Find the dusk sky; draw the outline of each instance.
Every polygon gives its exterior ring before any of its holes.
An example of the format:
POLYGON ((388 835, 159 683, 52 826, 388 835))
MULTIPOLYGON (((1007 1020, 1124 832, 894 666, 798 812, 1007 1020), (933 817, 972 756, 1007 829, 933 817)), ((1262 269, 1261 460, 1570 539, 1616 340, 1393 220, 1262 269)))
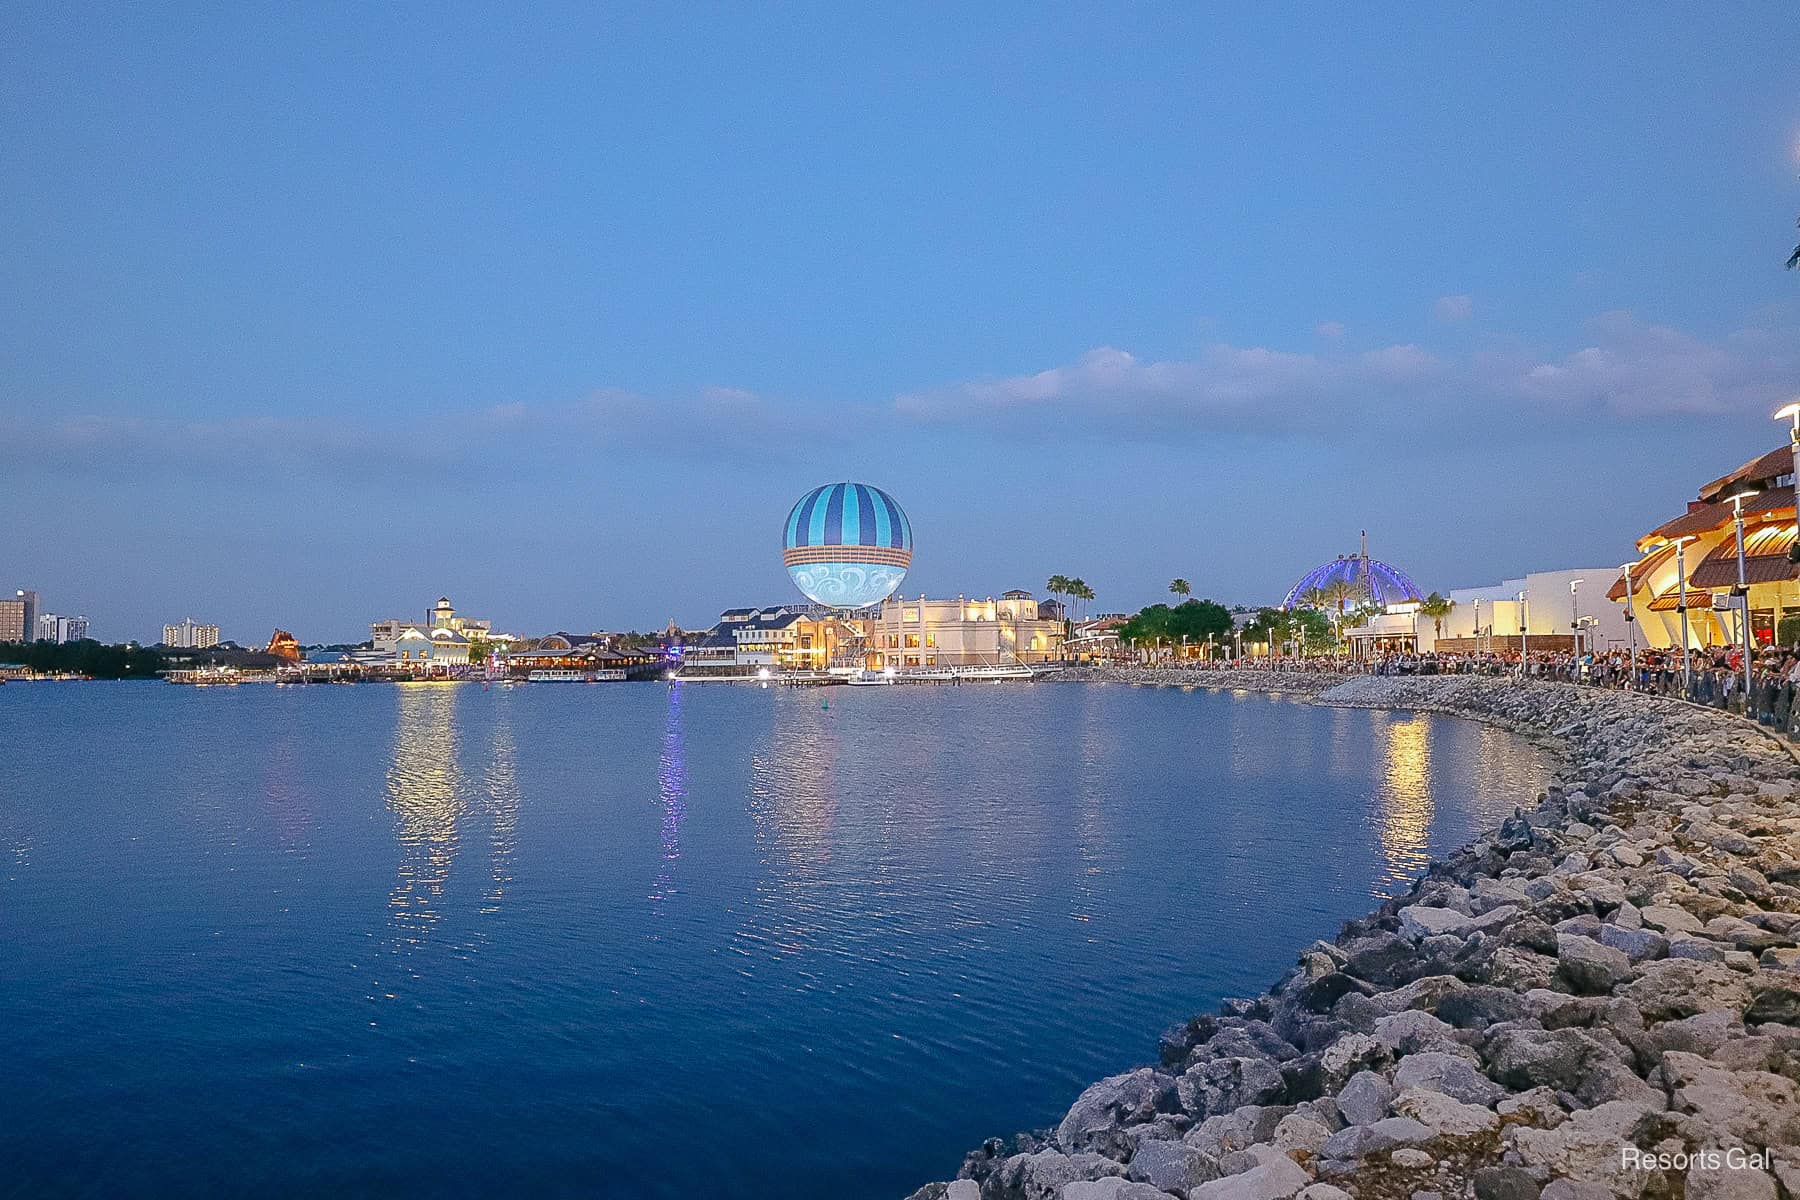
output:
POLYGON ((37 587, 48 610, 89 613, 96 637, 145 639, 190 613, 247 642, 279 625, 312 642, 366 637, 371 618, 419 615, 439 593, 512 633, 709 624, 723 606, 798 599, 779 562, 782 519, 812 485, 851 477, 880 485, 908 509, 917 543, 906 592, 987 594, 1079 574, 1111 611, 1163 600, 1172 575, 1222 602, 1271 603, 1306 569, 1357 544, 1443 591, 1534 570, 1621 562, 1639 532, 1677 512, 1700 484, 1785 439, 1769 411, 1800 391, 1800 274, 1782 268, 1800 233, 1800 13, 1772 4, 1369 9, 1352 6, 1149 7, 573 6, 522 16, 499 6, 9 6, 0 44, 0 431, 0 588, 37 587))

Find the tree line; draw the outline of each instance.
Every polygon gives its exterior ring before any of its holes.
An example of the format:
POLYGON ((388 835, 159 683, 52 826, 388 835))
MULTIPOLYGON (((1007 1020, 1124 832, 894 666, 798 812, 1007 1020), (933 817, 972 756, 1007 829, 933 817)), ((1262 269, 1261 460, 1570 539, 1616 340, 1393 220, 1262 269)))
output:
POLYGON ((156 651, 136 646, 104 644, 91 639, 65 643, 45 641, 25 642, 0 642, 0 663, 25 666, 38 673, 70 673, 100 679, 154 679, 165 666, 165 658, 156 651))

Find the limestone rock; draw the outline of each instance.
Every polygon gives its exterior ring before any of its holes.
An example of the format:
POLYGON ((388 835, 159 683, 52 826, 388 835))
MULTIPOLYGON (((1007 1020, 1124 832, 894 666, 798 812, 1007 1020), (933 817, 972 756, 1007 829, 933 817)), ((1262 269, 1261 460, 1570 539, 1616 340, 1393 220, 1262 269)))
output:
POLYGON ((1389 1107, 1396 1091, 1384 1076, 1371 1071, 1363 1071, 1354 1076, 1340 1092, 1337 1098, 1338 1106, 1346 1121, 1353 1125, 1371 1125, 1387 1116, 1389 1107))
POLYGON ((1558 941, 1558 975, 1576 994, 1595 995, 1609 995, 1616 984, 1631 978, 1631 962, 1626 953, 1585 937, 1564 935, 1558 941))
POLYGON ((1148 1121, 1160 1110, 1173 1109, 1176 1101, 1174 1080, 1147 1067, 1101 1080, 1083 1091, 1056 1129, 1055 1141, 1068 1152, 1092 1150, 1107 1153, 1121 1146, 1119 1132, 1122 1126, 1148 1121))
POLYGON ((1503 1094, 1505 1090, 1481 1073, 1464 1058, 1440 1052, 1426 1052, 1407 1056, 1401 1060, 1394 1077, 1394 1085, 1398 1090, 1424 1089, 1441 1093, 1463 1103, 1489 1106, 1503 1094))
POLYGON ((1280 1156, 1241 1173, 1201 1184, 1190 1192, 1191 1200, 1285 1200, 1313 1182, 1308 1172, 1290 1159, 1280 1156))
POLYGON ((1399 1093, 1391 1106, 1396 1114, 1415 1119, 1439 1137, 1462 1138, 1499 1129, 1500 1119, 1488 1108, 1460 1102, 1441 1092, 1420 1088, 1410 1088, 1399 1093))
POLYGON ((1128 1165, 1126 1174, 1129 1179, 1150 1184, 1162 1190, 1186 1194, 1187 1190, 1220 1176, 1216 1159, 1182 1142, 1147 1140, 1139 1143, 1128 1165))

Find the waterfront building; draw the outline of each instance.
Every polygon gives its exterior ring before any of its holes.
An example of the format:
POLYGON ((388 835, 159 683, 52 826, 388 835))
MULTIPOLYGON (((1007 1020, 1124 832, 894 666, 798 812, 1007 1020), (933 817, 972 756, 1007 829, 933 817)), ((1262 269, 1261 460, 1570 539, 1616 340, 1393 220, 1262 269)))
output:
POLYGON ((166 646, 183 649, 206 649, 217 645, 221 641, 219 625, 198 623, 193 617, 188 617, 178 624, 164 624, 161 642, 166 646))
POLYGON ((1015 590, 996 598, 931 599, 924 596, 888 598, 874 615, 859 622, 864 638, 864 665, 873 670, 963 666, 1009 666, 1050 661, 1061 657, 1065 633, 1064 621, 1045 618, 1031 592, 1015 590))
POLYGON ((506 660, 511 674, 527 674, 535 670, 572 670, 585 672, 619 670, 632 674, 650 674, 662 666, 664 659, 658 648, 653 646, 626 646, 618 636, 607 634, 579 635, 560 631, 534 640, 511 651, 506 660))
POLYGON ((18 589, 11 598, 0 598, 0 642, 23 642, 33 639, 36 635, 39 598, 37 591, 18 589))
POLYGON ((392 652, 392 660, 403 667, 466 666, 470 663, 470 639, 458 630, 441 627, 428 630, 417 626, 407 626, 397 639, 392 652))
POLYGON ((682 673, 687 676, 752 674, 758 671, 824 670, 836 656, 858 636, 858 626, 824 605, 792 605, 761 608, 727 610, 701 639, 682 647, 682 673))
POLYGON ((61 644, 85 640, 88 636, 89 621, 86 616, 66 616, 48 613, 39 614, 35 634, 37 640, 61 644))
POLYGON ((424 621, 414 623, 397 617, 370 623, 372 648, 378 654, 393 655, 403 634, 410 630, 429 634, 432 630, 443 629, 459 634, 467 641, 477 641, 505 645, 517 640, 510 634, 494 634, 491 621, 458 615, 448 597, 441 597, 428 609, 424 621))
POLYGON ((1437 619, 1425 613, 1416 599, 1395 603, 1343 631, 1353 655, 1365 658, 1390 653, 1431 652, 1454 653, 1518 651, 1522 641, 1531 652, 1573 653, 1577 644, 1577 620, 1581 651, 1602 651, 1627 644, 1628 628, 1621 609, 1605 602, 1604 589, 1617 572, 1616 568, 1592 567, 1533 572, 1493 584, 1448 589, 1442 596, 1451 602, 1450 611, 1437 619))
POLYGON ((1800 615, 1800 588, 1796 584, 1796 564, 1790 558, 1796 542, 1793 449, 1784 444, 1703 485, 1683 513, 1637 538, 1628 594, 1625 573, 1615 566, 1608 572, 1610 601, 1634 616, 1646 644, 1660 649, 1681 644, 1683 566, 1686 571, 1686 602, 1690 647, 1739 643, 1736 521, 1740 504, 1744 523, 1746 597, 1751 635, 1759 645, 1795 640, 1795 629, 1781 634, 1782 619, 1800 615))

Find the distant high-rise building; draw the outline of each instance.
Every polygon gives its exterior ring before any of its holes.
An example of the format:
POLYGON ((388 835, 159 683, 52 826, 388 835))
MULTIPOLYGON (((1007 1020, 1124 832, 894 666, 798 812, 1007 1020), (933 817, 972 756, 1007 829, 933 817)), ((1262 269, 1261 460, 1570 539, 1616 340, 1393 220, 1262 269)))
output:
POLYGON ((46 613, 38 615, 35 635, 38 640, 61 644, 87 639, 89 622, 86 616, 68 616, 46 613))
POLYGON ((16 591, 12 598, 0 599, 0 642, 23 642, 36 636, 39 597, 36 591, 20 589, 16 591))
POLYGON ((219 626, 212 624, 200 624, 190 617, 179 624, 168 624, 163 627, 162 643, 172 648, 203 649, 217 645, 220 640, 219 626))

